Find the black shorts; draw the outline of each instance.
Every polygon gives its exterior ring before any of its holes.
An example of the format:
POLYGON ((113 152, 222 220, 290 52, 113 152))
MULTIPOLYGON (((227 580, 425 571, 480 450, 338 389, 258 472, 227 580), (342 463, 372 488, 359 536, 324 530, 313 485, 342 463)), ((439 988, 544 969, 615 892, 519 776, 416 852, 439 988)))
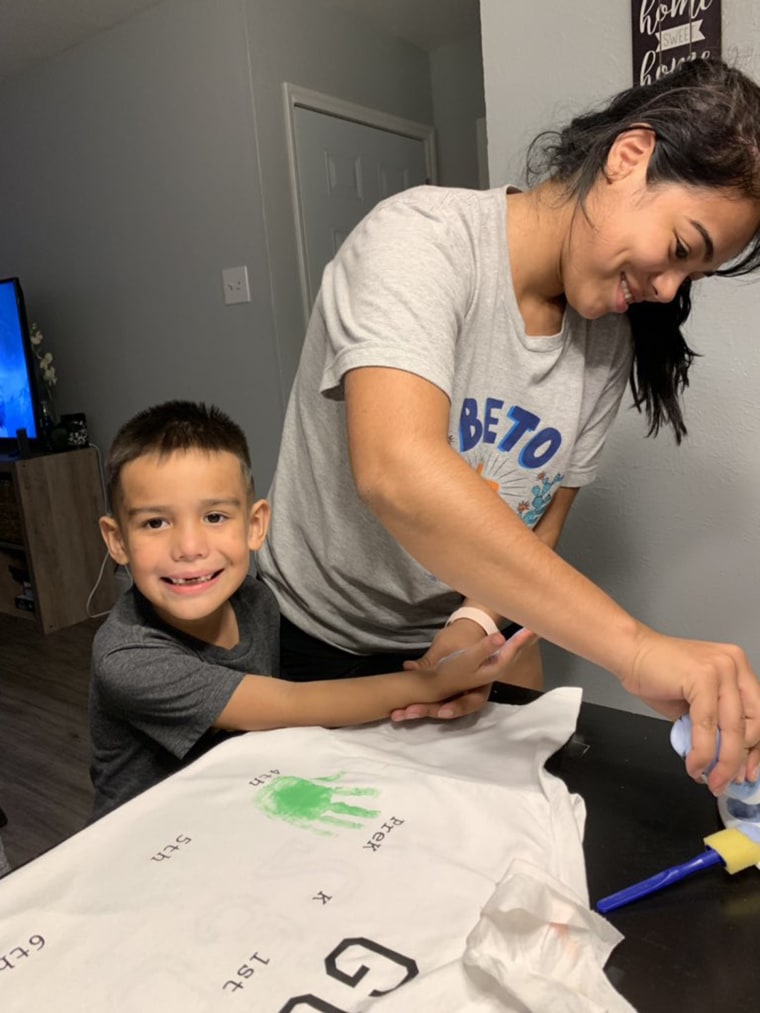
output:
POLYGON ((358 655, 337 648, 306 633, 282 616, 280 622, 280 665, 281 677, 290 681, 311 681, 383 674, 403 670, 403 661, 418 659, 425 652, 417 650, 403 653, 396 652, 358 655))
MULTIPOLYGON (((366 655, 357 655, 337 648, 306 633, 281 615, 280 636, 280 653, 281 677, 290 681, 310 681, 374 675, 402 671, 404 660, 417 660, 425 651, 379 653, 366 655)), ((516 688, 497 683, 493 684, 489 700, 501 702, 523 702, 512 698, 516 688)), ((507 637, 519 628, 515 623, 503 631, 507 637)))

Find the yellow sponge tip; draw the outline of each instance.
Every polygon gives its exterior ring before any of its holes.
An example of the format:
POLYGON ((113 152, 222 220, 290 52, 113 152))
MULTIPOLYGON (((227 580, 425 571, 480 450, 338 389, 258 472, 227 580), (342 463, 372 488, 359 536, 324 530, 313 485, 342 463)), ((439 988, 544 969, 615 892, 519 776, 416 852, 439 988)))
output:
POLYGON ((754 864, 760 864, 760 844, 752 840, 737 828, 727 828, 712 834, 704 838, 704 843, 719 854, 725 865, 726 870, 732 874, 745 869, 754 864))

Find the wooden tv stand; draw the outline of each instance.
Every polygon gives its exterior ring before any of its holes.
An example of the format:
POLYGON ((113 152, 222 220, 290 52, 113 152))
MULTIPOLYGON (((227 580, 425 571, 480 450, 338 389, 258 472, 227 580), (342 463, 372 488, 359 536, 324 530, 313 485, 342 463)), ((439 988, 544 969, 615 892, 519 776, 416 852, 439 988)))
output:
MULTIPOLYGON (((0 458, 0 612, 33 620, 45 634, 88 619, 87 600, 98 578, 105 554, 105 547, 98 528, 98 519, 104 512, 103 492, 97 452, 93 447, 21 459, 0 458)), ((118 596, 113 563, 108 559, 90 608, 92 614, 108 610, 118 596)))

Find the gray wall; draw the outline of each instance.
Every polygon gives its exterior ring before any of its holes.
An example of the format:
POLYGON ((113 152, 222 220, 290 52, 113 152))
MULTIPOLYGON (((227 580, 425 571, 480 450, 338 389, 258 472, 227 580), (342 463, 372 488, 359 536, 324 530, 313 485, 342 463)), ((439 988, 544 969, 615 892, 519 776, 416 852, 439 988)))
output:
POLYGON ((172 397, 207 398, 229 411, 249 432, 259 481, 267 481, 275 462, 271 434, 279 430, 282 408, 268 272, 258 158, 251 107, 245 27, 241 3, 169 0, 0 88, 2 227, 0 231, 0 273, 21 276, 31 316, 45 332, 59 372, 58 409, 87 411, 94 440, 105 448, 120 423, 146 404, 172 397), (254 300, 248 305, 225 307, 222 297, 221 268, 244 263, 249 266, 254 300))
POLYGON ((284 390, 289 390, 300 353, 305 326, 300 294, 294 217, 288 173, 282 82, 294 84, 427 125, 433 122, 433 107, 428 55, 418 48, 393 37, 377 33, 340 10, 307 0, 246 0, 250 46, 252 84, 259 149, 277 337, 284 390))
MULTIPOLYGON (((756 518, 760 501, 760 477, 756 449, 760 441, 760 283, 712 279, 699 283, 686 333, 691 345, 704 356, 696 362, 686 400, 688 437, 680 449, 668 434, 646 440, 643 420, 635 411, 623 409, 608 445, 597 483, 579 495, 560 547, 564 555, 640 619, 662 631, 680 636, 740 643, 757 671, 760 667, 760 625, 757 620, 757 563, 760 556, 756 518)), ((599 0, 577 0, 571 5, 542 0, 506 7, 502 0, 481 0, 490 171, 493 185, 518 177, 525 146, 535 133, 631 83, 629 5, 599 0)), ((583 685, 587 699, 629 709, 642 709, 606 673, 559 650, 545 647, 548 683, 583 685)), ((760 10, 754 0, 734 0, 723 4, 724 54, 760 80, 760 10)))
POLYGON ((367 22, 354 19, 343 11, 308 0, 247 0, 252 84, 270 258, 277 338, 284 390, 289 390, 300 354, 305 324, 298 286, 295 222, 289 183, 281 82, 288 82, 381 111, 436 127, 439 182, 443 185, 477 186, 475 120, 485 109, 479 40, 465 40, 428 53, 401 39, 374 31, 367 22))
POLYGON ((0 235, 0 276, 18 274, 22 279, 31 318, 41 326, 60 373, 56 401, 59 411, 86 411, 94 441, 106 448, 121 421, 147 404, 175 396, 203 399, 219 404, 242 424, 250 439, 259 489, 265 492, 273 472, 285 402, 304 334, 285 141, 282 82, 287 81, 406 118, 432 123, 433 103, 428 54, 314 0, 168 0, 0 87, 0 191, 3 207, 0 235), (252 303, 224 306, 220 271, 239 264, 248 265, 252 303))
POLYGON ((432 80, 434 125, 436 130, 439 182, 444 185, 478 188, 479 184, 477 152, 476 120, 485 116, 485 106, 481 44, 478 38, 439 47, 430 53, 430 72, 432 80))

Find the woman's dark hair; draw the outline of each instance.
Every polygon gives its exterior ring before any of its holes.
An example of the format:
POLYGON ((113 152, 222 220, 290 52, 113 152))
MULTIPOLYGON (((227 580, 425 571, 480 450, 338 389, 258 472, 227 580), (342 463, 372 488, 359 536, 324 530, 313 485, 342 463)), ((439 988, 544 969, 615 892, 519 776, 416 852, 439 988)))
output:
MULTIPOLYGON (((545 178, 562 184, 567 199, 575 199, 585 213, 585 201, 594 183, 604 174, 608 154, 616 138, 627 130, 646 125, 657 138, 647 171, 648 184, 675 182, 689 186, 721 189, 760 201, 760 87, 738 70, 716 59, 695 59, 651 84, 632 87, 613 97, 605 107, 574 118, 563 130, 541 133, 528 151, 527 174, 530 183, 545 178)), ((691 282, 686 280, 670 304, 639 302, 628 309, 634 345, 630 382, 635 408, 645 409, 649 425, 648 435, 657 434, 663 423, 672 426, 678 444, 686 433, 679 395, 688 384, 688 371, 696 355, 686 342, 680 328, 689 315, 691 282)), ((720 275, 745 275, 760 266, 760 232, 736 260, 716 273, 720 275)))

